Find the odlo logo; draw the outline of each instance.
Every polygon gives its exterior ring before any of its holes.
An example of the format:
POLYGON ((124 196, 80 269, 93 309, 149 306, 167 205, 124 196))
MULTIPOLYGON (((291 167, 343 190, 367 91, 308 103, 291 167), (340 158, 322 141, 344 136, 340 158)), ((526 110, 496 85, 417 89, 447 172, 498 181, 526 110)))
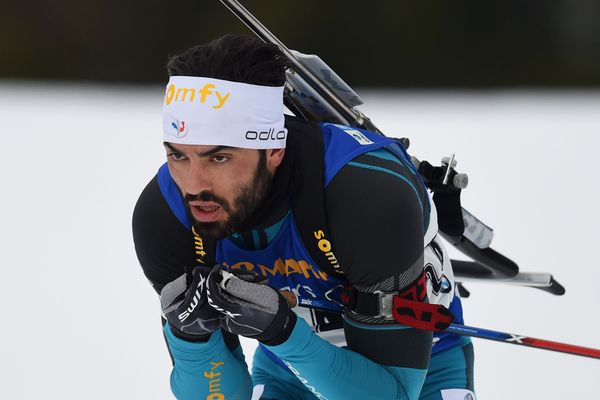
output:
POLYGON ((185 136, 187 132, 185 121, 180 122, 174 119, 171 123, 172 132, 174 136, 180 138, 185 136))
POLYGON ((250 130, 246 132, 245 136, 247 140, 253 140, 251 141, 258 140, 264 141, 271 140, 282 140, 286 138, 286 130, 281 130, 277 132, 272 128, 267 131, 263 131, 259 132, 250 130))

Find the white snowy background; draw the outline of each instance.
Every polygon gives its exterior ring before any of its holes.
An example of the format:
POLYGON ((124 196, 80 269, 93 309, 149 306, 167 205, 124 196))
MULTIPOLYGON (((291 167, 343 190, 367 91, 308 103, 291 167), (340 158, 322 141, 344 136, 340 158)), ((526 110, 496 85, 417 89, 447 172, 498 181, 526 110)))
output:
MULTIPOLYGON (((2 134, 0 232, 0 250, 2 322, 0 333, 0 399, 169 399, 170 360, 160 330, 158 299, 143 276, 134 252, 130 227, 132 210, 138 195, 164 159, 161 141, 161 88, 0 82, 0 130, 2 134)), ((367 104, 363 108, 380 128, 390 136, 410 137, 412 154, 435 163, 453 151, 459 163, 457 169, 470 175, 470 186, 463 193, 463 205, 495 229, 494 248, 515 260, 523 271, 552 272, 568 291, 560 298, 535 289, 483 283, 466 284, 472 297, 464 301, 465 319, 471 325, 592 347, 600 348, 600 321, 598 240, 600 181, 600 92, 552 91, 398 92, 361 92, 367 104)), ((476 359, 476 389, 480 399, 600 399, 600 361, 585 358, 475 339, 476 359)), ((250 355, 255 345, 245 341, 246 355, 250 355)))

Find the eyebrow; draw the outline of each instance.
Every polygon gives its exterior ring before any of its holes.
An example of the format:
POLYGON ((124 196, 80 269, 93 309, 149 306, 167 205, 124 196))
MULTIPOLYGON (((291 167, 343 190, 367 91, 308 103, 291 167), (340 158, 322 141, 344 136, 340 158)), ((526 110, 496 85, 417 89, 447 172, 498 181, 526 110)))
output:
MULTIPOLYGON (((229 146, 219 145, 205 152, 195 153, 200 157, 208 157, 225 149, 234 149, 233 147, 229 146)), ((164 145, 169 149, 174 152, 178 154, 182 154, 183 152, 174 147, 171 143, 167 142, 163 142, 164 145)))

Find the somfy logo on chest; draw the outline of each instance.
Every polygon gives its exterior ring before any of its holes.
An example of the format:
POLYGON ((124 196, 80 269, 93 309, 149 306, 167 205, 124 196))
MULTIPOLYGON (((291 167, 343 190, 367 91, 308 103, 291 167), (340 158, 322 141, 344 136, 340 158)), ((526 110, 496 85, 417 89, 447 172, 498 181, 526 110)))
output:
POLYGON ((314 279, 328 281, 328 277, 327 274, 309 264, 306 260, 287 259, 283 260, 281 257, 274 261, 271 268, 267 265, 257 264, 247 261, 242 261, 231 265, 229 269, 244 269, 258 272, 264 276, 271 277, 284 276, 289 277, 295 275, 301 275, 306 279, 314 279))
POLYGON ((321 251, 327 259, 331 267, 337 272, 341 274, 343 273, 336 257, 333 252, 331 242, 325 238, 325 234, 323 230, 313 231, 314 237, 317 241, 317 246, 321 251))
POLYGON ((207 254, 204 247, 204 243, 203 240, 200 235, 196 232, 195 227, 192 227, 192 231, 194 238, 194 244, 196 257, 195 261, 201 264, 205 264, 204 257, 207 254))

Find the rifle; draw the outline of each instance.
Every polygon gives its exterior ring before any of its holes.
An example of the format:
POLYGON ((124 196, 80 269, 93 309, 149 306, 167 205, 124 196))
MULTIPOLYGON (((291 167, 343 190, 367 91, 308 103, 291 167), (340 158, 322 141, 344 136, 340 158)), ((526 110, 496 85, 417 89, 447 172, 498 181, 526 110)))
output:
MULTIPOLYGON (((440 234, 448 242, 471 259, 471 261, 451 260, 460 297, 468 297, 469 293, 462 284, 462 281, 489 281, 537 288, 555 295, 564 295, 565 288, 549 273, 534 273, 520 272, 519 267, 515 262, 490 247, 494 230, 484 223, 460 205, 460 191, 466 188, 468 183, 468 175, 459 173, 454 168, 456 164, 453 155, 448 159, 444 159, 441 166, 435 167, 412 156, 412 161, 421 174, 425 183, 434 192, 434 201, 448 192, 454 193, 455 200, 458 204, 453 213, 453 229, 446 229, 440 225, 440 234)), ((337 123, 383 134, 368 117, 355 108, 363 103, 358 94, 335 73, 328 65, 317 56, 305 54, 289 49, 254 16, 236 0, 219 0, 261 40, 278 46, 288 61, 284 91, 284 104, 292 113, 308 121, 337 123)), ((411 143, 408 138, 397 139, 407 149, 411 143)))
MULTIPOLYGON (((457 284, 458 295, 468 297, 469 293, 462 284, 463 280, 489 281, 537 288, 555 295, 563 295, 566 289, 548 273, 534 273, 520 272, 517 264, 490 247, 493 236, 493 230, 461 206, 459 199, 460 191, 467 187, 468 177, 455 171, 454 153, 450 158, 442 160, 442 167, 434 167, 426 161, 420 161, 413 157, 412 161, 422 176, 425 183, 434 193, 433 197, 450 193, 458 199, 459 221, 446 230, 440 225, 440 234, 452 245, 464 254, 470 257, 472 261, 451 260, 457 284)), ((317 55, 308 55, 289 49, 236 0, 219 0, 263 41, 277 45, 288 60, 289 66, 286 71, 286 81, 284 89, 284 103, 294 114, 309 121, 338 123, 383 134, 368 117, 354 107, 363 104, 359 96, 328 66, 317 55)), ((549 341, 516 334, 507 333, 452 323, 452 315, 442 305, 424 304, 429 309, 438 308, 439 325, 422 329, 446 332, 582 356, 600 359, 600 349, 596 349, 549 341)), ((408 315, 394 315, 396 321, 410 326, 431 325, 433 321, 426 318, 421 322, 408 315)), ((399 303, 394 308, 397 312, 403 300, 396 295, 392 301, 399 303)), ((407 138, 397 140, 407 149, 410 143, 407 138)))

